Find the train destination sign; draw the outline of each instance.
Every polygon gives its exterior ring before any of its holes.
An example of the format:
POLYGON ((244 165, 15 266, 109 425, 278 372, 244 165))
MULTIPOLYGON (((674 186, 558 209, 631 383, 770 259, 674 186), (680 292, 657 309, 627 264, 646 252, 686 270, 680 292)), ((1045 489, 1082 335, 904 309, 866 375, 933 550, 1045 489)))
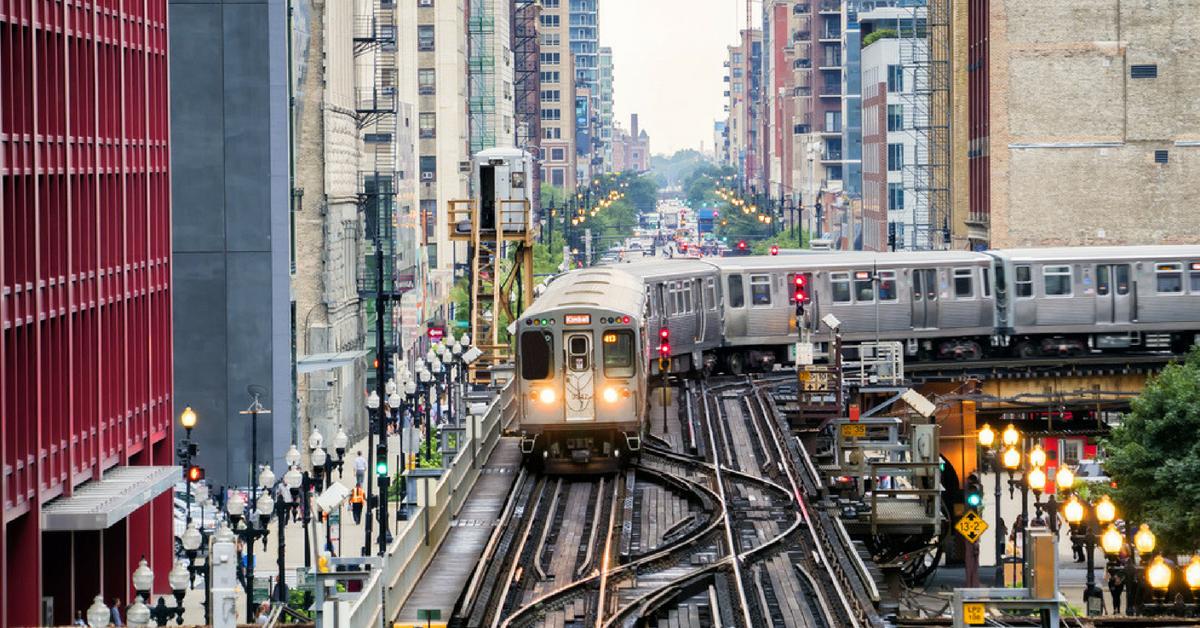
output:
POLYGON ((568 314, 564 316, 564 323, 567 325, 586 325, 591 323, 591 319, 590 314, 568 314))

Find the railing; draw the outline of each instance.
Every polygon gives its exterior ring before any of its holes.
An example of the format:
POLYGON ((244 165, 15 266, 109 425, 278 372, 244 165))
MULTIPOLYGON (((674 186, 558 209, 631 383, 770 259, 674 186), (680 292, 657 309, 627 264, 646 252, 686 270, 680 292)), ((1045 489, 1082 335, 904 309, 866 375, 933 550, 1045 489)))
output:
POLYGON ((388 625, 396 617, 449 531, 452 518, 458 514, 481 472, 481 468, 499 442, 503 425, 513 404, 513 386, 509 385, 500 391, 483 415, 468 416, 466 434, 457 454, 446 470, 411 474, 416 477, 418 505, 410 511, 410 520, 399 524, 388 550, 383 568, 372 576, 356 599, 348 604, 349 628, 367 628, 381 625, 381 612, 388 625), (386 591, 386 610, 380 606, 380 595, 386 591))

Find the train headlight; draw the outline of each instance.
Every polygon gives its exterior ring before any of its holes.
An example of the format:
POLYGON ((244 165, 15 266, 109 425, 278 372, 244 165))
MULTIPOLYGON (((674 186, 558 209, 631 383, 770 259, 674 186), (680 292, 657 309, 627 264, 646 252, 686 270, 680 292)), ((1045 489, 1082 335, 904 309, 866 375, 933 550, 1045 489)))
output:
POLYGON ((555 403, 556 397, 554 390, 549 388, 541 390, 538 394, 538 399, 543 403, 549 405, 555 403))
POLYGON ((604 389, 603 393, 603 398, 605 402, 610 403, 615 403, 619 400, 620 396, 618 389, 610 386, 604 389))

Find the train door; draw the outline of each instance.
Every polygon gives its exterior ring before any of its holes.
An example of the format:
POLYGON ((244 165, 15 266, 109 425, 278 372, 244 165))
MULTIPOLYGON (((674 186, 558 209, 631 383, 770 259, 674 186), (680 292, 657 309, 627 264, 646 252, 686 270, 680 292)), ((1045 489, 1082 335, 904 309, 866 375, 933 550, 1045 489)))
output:
POLYGON ((937 269, 913 269, 912 274, 912 319, 914 328, 927 328, 938 327, 938 292, 937 269))
POLYGON ((567 355, 565 386, 566 421, 595 421, 594 376, 592 340, 590 332, 569 333, 565 340, 567 355))
POLYGON ((705 318, 708 306, 707 302, 704 300, 703 279, 694 279, 692 285, 692 294, 695 313, 695 327, 694 342, 698 344, 703 342, 705 338, 705 318))
POLYGON ((1103 324, 1121 324, 1131 322, 1132 313, 1130 292, 1131 288, 1130 264, 1101 264, 1096 266, 1096 322, 1103 324))

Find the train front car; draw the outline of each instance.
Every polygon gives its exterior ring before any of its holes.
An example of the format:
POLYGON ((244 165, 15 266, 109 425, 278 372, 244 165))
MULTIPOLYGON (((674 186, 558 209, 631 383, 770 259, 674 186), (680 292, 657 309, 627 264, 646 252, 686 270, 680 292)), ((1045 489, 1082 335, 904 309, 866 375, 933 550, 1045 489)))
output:
POLYGON ((639 281, 614 269, 597 268, 571 272, 556 278, 516 323, 521 447, 528 465, 554 473, 595 473, 615 470, 640 451, 646 396, 645 386, 646 340, 643 318, 645 296, 639 281))

